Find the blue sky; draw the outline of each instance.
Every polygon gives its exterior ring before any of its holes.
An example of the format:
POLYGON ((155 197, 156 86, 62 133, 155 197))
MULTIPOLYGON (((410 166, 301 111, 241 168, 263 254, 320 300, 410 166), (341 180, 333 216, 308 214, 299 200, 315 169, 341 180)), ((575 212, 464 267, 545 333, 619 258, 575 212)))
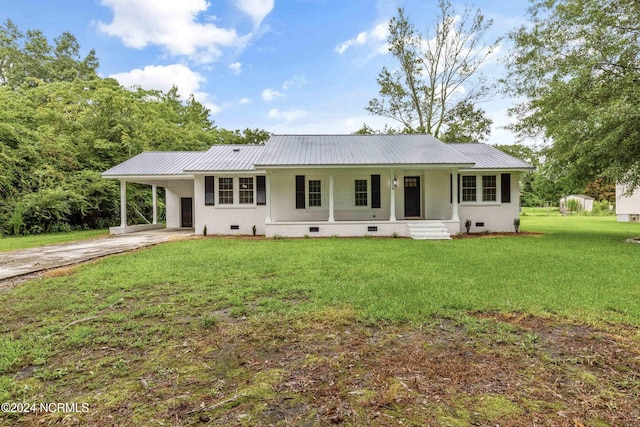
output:
MULTIPOLYGON (((435 0, 209 0, 0 0, 0 21, 12 20, 20 30, 39 29, 51 40, 66 30, 76 35, 84 53, 94 48, 100 61, 99 74, 116 78, 125 86, 139 85, 145 88, 166 90, 175 84, 184 98, 191 93, 211 110, 216 125, 228 129, 261 128, 278 134, 297 133, 350 133, 360 128, 365 122, 375 129, 394 124, 390 119, 368 115, 364 108, 378 92, 376 77, 384 65, 392 69, 396 65, 385 49, 387 23, 401 6, 420 31, 431 29, 438 9, 435 0)), ((472 5, 494 21, 491 37, 498 38, 524 22, 528 0, 479 0, 472 5)), ((480 105, 494 121, 490 144, 510 144, 516 142, 513 135, 499 127, 510 122, 505 110, 515 102, 497 93, 492 100, 480 105)), ((499 78, 503 71, 500 58, 509 53, 507 41, 482 71, 490 78, 499 78)), ((465 4, 453 1, 454 6, 461 12, 465 4)))

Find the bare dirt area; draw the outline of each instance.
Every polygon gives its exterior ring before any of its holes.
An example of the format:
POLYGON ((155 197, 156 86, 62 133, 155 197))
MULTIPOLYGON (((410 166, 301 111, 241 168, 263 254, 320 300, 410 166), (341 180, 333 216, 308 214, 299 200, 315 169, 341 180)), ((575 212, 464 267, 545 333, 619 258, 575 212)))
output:
MULTIPOLYGON (((236 318, 219 312, 216 323, 185 337, 176 329, 177 340, 163 343, 160 349, 118 349, 116 345, 61 354, 58 368, 79 371, 78 376, 56 384, 56 394, 75 401, 89 399, 92 410, 85 415, 28 415, 16 421, 26 425, 71 425, 284 426, 348 425, 361 426, 640 426, 640 338, 637 328, 600 329, 550 318, 477 312, 460 319, 437 318, 420 325, 372 325, 359 322, 350 310, 334 310, 309 315, 236 318), (129 361, 124 374, 98 381, 106 357, 129 361)), ((183 319, 186 329, 191 320, 183 319)))

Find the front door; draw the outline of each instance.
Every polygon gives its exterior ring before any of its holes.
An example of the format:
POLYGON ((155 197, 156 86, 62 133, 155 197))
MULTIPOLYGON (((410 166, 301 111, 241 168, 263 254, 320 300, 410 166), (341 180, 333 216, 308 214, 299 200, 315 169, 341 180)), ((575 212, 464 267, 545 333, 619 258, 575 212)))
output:
POLYGON ((181 227, 188 228, 193 228, 193 205, 192 198, 181 198, 181 227))
POLYGON ((407 175, 404 179, 404 197, 405 213, 405 217, 420 217, 421 213, 420 204, 420 176, 415 176, 411 177, 407 175))

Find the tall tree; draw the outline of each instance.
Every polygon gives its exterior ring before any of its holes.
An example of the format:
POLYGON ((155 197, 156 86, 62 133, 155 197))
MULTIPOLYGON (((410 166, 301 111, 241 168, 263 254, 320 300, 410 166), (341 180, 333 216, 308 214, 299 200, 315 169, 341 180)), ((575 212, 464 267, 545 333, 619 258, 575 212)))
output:
POLYGON ((508 61, 507 89, 510 94, 528 98, 511 111, 519 120, 513 128, 524 136, 543 136, 551 144, 547 160, 561 165, 576 186, 582 186, 600 176, 627 183, 632 187, 640 185, 640 3, 636 0, 537 0, 530 9, 531 23, 518 29, 510 35, 515 47, 508 61))
POLYGON ((0 85, 7 85, 14 88, 19 86, 28 81, 39 80, 47 82, 65 81, 70 82, 76 79, 87 80, 96 78, 99 64, 94 50, 90 51, 83 59, 80 54, 80 47, 75 37, 71 33, 65 32, 58 37, 54 39, 54 45, 50 44, 45 35, 39 30, 28 30, 26 35, 19 31, 17 27, 11 20, 7 20, 0 28, 0 85))
MULTIPOLYGON (((372 114, 391 118, 400 124, 404 133, 425 132, 438 137, 452 125, 461 109, 470 107, 483 117, 485 112, 476 109, 475 104, 488 98, 493 89, 479 70, 496 48, 501 40, 486 43, 487 34, 492 25, 479 10, 473 11, 467 8, 459 16, 448 0, 439 0, 440 13, 434 25, 433 34, 428 33, 424 36, 416 31, 414 24, 410 22, 403 9, 398 9, 398 15, 390 20, 388 38, 389 50, 399 65, 395 72, 383 67, 377 79, 380 97, 370 100, 366 110, 372 114)), ((484 128, 478 139, 483 139, 490 129, 484 128)))

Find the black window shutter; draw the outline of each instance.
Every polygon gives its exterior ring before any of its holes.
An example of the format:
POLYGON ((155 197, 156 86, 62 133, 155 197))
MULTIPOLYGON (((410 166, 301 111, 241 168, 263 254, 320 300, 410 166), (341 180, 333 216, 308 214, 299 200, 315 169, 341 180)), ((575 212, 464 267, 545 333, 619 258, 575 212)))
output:
POLYGON ((381 208, 381 200, 380 175, 371 175, 371 208, 381 208))
POLYGON ((461 196, 460 198, 461 192, 461 176, 459 173, 457 176, 457 188, 458 192, 457 197, 457 203, 459 204, 461 200, 461 196))
POLYGON ((206 176, 204 177, 205 181, 205 205, 214 205, 215 203, 214 184, 214 176, 206 176))
POLYGON ((257 176, 256 179, 256 201, 257 205, 266 205, 266 177, 264 176, 257 176))
POLYGON ((507 173, 503 173, 505 174, 501 174, 501 203, 511 203, 511 174, 507 173))
POLYGON ((450 174, 450 202, 452 205, 453 201, 453 176, 454 175, 450 174))
POLYGON ((296 209, 305 209, 305 175, 296 175, 295 179, 296 181, 296 209))

